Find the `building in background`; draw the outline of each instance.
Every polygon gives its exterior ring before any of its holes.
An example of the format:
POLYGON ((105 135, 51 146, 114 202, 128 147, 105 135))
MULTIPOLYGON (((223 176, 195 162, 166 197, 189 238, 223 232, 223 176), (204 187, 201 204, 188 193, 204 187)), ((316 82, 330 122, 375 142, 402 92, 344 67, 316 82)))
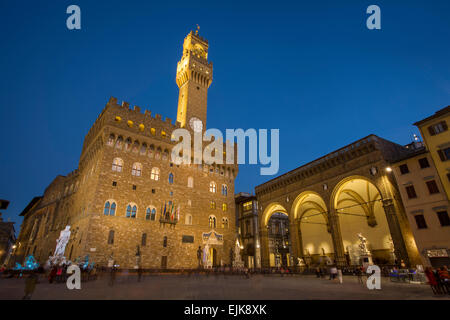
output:
POLYGON ((177 66, 176 80, 179 90, 177 120, 175 124, 167 117, 164 121, 159 114, 152 115, 150 111, 141 112, 139 107, 130 108, 127 102, 118 105, 116 98, 111 98, 85 137, 78 168, 66 176, 57 176, 46 189, 43 196, 34 198, 22 213, 24 217, 19 237, 20 246, 17 253, 22 258, 32 253, 41 264, 53 254, 60 231, 70 225, 71 236, 65 250, 66 259, 73 260, 87 256, 98 265, 105 266, 112 260, 122 268, 154 268, 173 269, 198 267, 197 250, 209 246, 207 265, 231 264, 229 251, 234 247, 236 234, 235 221, 234 181, 238 172, 238 165, 192 164, 174 164, 171 160, 172 149, 177 143, 171 140, 172 132, 178 128, 187 128, 193 137, 194 130, 202 134, 206 129, 207 93, 212 81, 212 64, 208 59, 208 41, 196 33, 190 32, 184 40, 182 56, 177 66))
POLYGON ((438 111, 433 115, 417 122, 414 124, 418 127, 423 138, 426 146, 429 151, 439 176, 442 182, 443 187, 448 200, 450 200, 450 131, 447 129, 450 122, 450 106, 448 106, 438 111))
POLYGON ((258 214, 258 203, 255 195, 242 192, 235 195, 236 214, 236 219, 239 237, 242 248, 243 246, 242 256, 246 267, 251 268, 261 268, 260 243, 259 237, 258 214))
MULTIPOLYGON (((0 266, 5 265, 3 264, 10 265, 10 258, 15 248, 16 237, 15 236, 14 222, 7 222, 3 221, 2 217, 2 213, 0 211, 0 266)), ((10 202, 6 200, 0 200, 0 210, 6 210, 10 202)))
POLYGON ((408 146, 411 152, 397 159, 392 163, 392 171, 395 176, 407 217, 410 223, 414 238, 423 262, 423 265, 436 267, 446 265, 450 265, 449 252, 450 254, 450 233, 449 202, 431 156, 425 147, 422 142, 414 142, 408 146))

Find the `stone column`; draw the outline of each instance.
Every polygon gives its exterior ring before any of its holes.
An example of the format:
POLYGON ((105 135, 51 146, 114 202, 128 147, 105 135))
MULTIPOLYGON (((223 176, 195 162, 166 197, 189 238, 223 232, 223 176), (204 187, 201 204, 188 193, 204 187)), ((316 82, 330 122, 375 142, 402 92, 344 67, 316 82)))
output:
POLYGON ((333 244, 334 249, 335 261, 338 267, 343 267, 347 265, 344 252, 345 252, 344 248, 343 247, 342 237, 340 229, 339 220, 338 214, 334 210, 329 213, 329 221, 332 238, 333 244))
POLYGON ((268 238, 268 231, 267 229, 263 227, 264 228, 260 228, 260 233, 259 231, 261 241, 260 245, 261 249, 261 268, 265 268, 270 266, 269 247, 268 238))
POLYGON ((304 251, 302 235, 301 230, 301 224, 300 220, 298 220, 295 225, 297 231, 298 243, 298 255, 297 257, 303 258, 304 256, 304 251))
POLYGON ((392 199, 386 199, 382 201, 384 210, 387 220, 392 239, 393 240, 395 253, 398 264, 402 259, 408 267, 410 263, 405 243, 401 230, 400 224, 396 213, 394 203, 392 199))

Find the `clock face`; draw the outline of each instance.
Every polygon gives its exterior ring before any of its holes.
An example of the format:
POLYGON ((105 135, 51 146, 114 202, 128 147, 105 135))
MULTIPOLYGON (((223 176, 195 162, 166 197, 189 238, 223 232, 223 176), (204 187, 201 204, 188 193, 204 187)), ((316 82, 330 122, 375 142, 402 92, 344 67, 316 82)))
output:
POLYGON ((202 121, 199 119, 195 117, 192 117, 189 122, 190 126, 193 130, 197 132, 201 132, 203 127, 202 121))

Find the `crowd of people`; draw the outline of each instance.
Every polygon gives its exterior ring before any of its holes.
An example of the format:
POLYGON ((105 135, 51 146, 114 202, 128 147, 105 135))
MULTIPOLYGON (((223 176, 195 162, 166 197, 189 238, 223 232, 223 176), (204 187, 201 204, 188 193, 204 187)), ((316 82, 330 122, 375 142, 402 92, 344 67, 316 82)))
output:
POLYGON ((450 277, 449 272, 447 266, 445 266, 438 268, 434 269, 428 266, 425 270, 425 274, 427 278, 429 284, 434 294, 437 295, 450 294, 450 277))

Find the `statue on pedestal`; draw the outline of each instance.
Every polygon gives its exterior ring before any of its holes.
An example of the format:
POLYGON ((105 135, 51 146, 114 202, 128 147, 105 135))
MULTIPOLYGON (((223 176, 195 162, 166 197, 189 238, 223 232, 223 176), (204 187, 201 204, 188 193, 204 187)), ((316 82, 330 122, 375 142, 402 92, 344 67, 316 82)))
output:
POLYGON ((207 243, 204 248, 203 253, 203 266, 206 268, 212 267, 212 264, 210 260, 210 252, 208 243, 207 243))
POLYGON ((240 246, 239 241, 237 238, 236 241, 234 252, 233 263, 233 267, 239 268, 243 268, 244 267, 244 263, 241 258, 240 250, 241 250, 240 246))
POLYGON ((65 229, 60 232, 60 236, 56 241, 57 243, 55 251, 54 256, 64 256, 65 249, 68 242, 70 238, 71 233, 70 230, 70 226, 66 226, 65 229))
POLYGON ((365 268, 369 265, 373 264, 371 254, 367 247, 367 239, 360 233, 357 234, 359 241, 359 245, 358 243, 359 250, 360 262, 365 268))
POLYGON ((59 265, 66 264, 66 259, 64 256, 66 246, 69 241, 71 234, 70 227, 68 224, 62 232, 61 230, 59 238, 56 241, 56 248, 54 253, 53 256, 50 256, 47 262, 48 265, 59 265))

